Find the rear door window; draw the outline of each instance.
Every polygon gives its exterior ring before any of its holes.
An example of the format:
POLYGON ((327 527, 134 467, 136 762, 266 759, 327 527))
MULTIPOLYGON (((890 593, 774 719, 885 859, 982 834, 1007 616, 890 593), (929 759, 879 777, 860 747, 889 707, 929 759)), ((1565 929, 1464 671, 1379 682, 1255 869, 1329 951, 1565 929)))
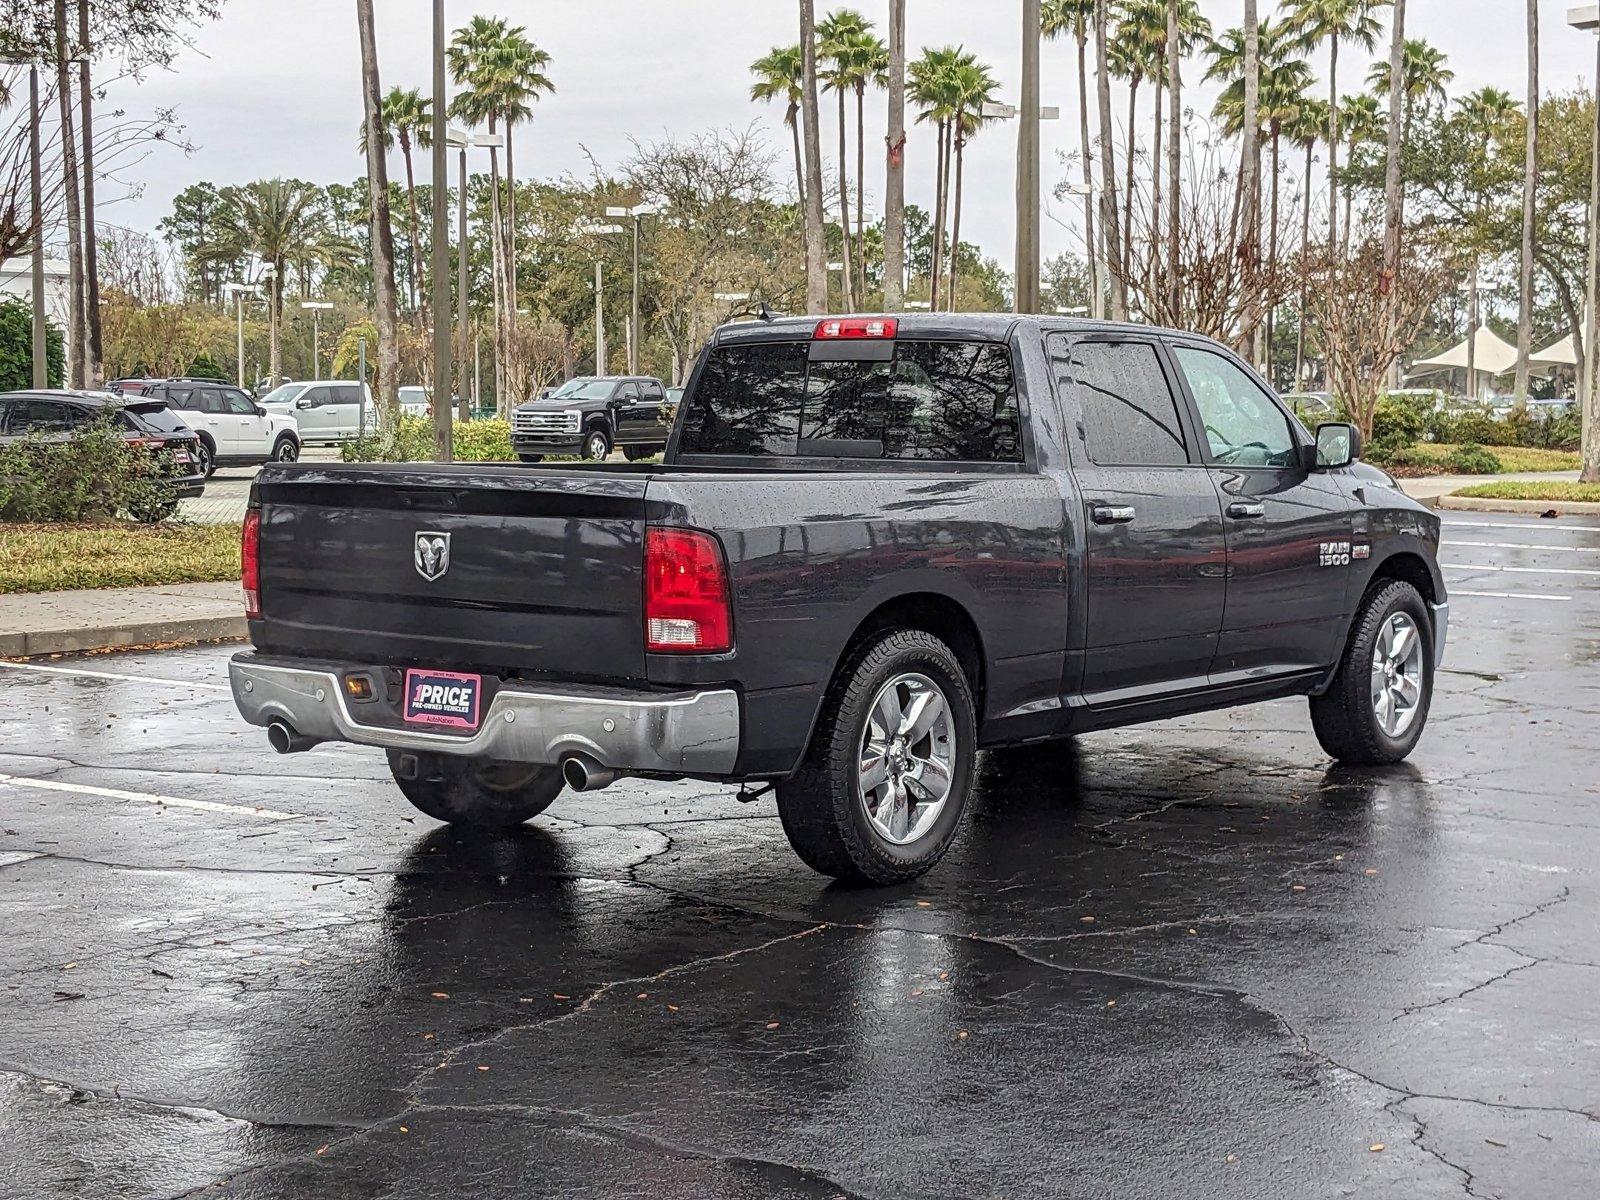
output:
MULTIPOLYGON (((1156 346, 1148 341, 1080 341, 1071 345, 1067 363, 1056 362, 1074 388, 1079 402, 1082 439, 1090 461, 1097 466, 1161 466, 1189 464, 1190 455, 1176 399, 1165 375, 1156 346)), ((1052 352, 1059 355, 1065 343, 1053 341, 1052 352)))
POLYGON ((720 347, 710 353, 686 415, 680 450, 688 454, 756 454, 983 462, 1021 462, 1020 418, 1008 348, 995 342, 898 340, 889 361, 808 361, 809 342, 789 342, 720 347))
POLYGON ((362 398, 360 384, 342 384, 333 386, 331 390, 333 394, 332 402, 341 405, 355 405, 360 403, 362 398))
POLYGON ((83 411, 77 407, 54 401, 38 400, 22 400, 11 403, 8 432, 14 434, 66 432, 72 430, 84 415, 83 411))

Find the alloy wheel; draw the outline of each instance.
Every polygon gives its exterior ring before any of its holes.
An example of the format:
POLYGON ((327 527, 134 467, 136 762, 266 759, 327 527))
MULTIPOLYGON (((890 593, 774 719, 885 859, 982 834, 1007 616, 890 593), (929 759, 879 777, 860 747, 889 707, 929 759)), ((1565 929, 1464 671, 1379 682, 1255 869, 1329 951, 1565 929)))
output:
POLYGON ((1414 619, 1405 612, 1393 612, 1385 619, 1375 640, 1371 669, 1371 697, 1374 715, 1379 726, 1388 737, 1397 739, 1403 736, 1416 719, 1423 699, 1423 655, 1421 634, 1414 619))
POLYGON ((926 834, 937 820, 951 793, 954 760, 957 748, 949 704, 941 688, 925 674, 913 672, 898 675, 884 685, 873 702, 861 740, 858 764, 858 792, 866 817, 880 836, 894 845, 908 845, 926 834))

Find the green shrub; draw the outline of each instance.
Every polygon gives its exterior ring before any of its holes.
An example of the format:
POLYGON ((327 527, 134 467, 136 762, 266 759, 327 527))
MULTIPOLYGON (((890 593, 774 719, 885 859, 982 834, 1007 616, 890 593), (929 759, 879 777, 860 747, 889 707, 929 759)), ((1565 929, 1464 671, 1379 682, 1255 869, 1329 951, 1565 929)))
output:
MULTIPOLYGON (((0 302, 0 392, 24 389, 32 386, 32 309, 30 304, 8 298, 0 302)), ((63 337, 59 329, 47 323, 46 336, 47 387, 58 388, 62 386, 64 367, 63 337)))
POLYGON ((99 421, 65 439, 52 440, 32 435, 0 447, 0 521, 71 522, 109 518, 123 513, 145 522, 169 516, 176 504, 167 483, 175 468, 169 455, 130 444, 111 421, 99 421))
POLYGON ((1379 403, 1374 413, 1371 438, 1364 453, 1365 457, 1387 458, 1402 448, 1409 446, 1421 438, 1427 422, 1426 414, 1429 410, 1415 402, 1415 398, 1386 396, 1379 403))
MULTIPOLYGON (((431 417, 403 414, 392 424, 380 421, 377 427, 365 437, 347 442, 342 447, 342 459, 347 462, 408 462, 431 461, 434 457, 434 425, 431 417)), ((499 417, 455 423, 453 433, 454 458, 464 462, 515 462, 518 458, 511 444, 509 423, 499 417)), ((547 461, 558 457, 547 455, 547 461)))
POLYGON ((1461 474, 1497 474, 1502 472, 1501 461, 1495 454, 1478 444, 1468 443, 1459 446, 1447 457, 1446 464, 1454 471, 1461 474))

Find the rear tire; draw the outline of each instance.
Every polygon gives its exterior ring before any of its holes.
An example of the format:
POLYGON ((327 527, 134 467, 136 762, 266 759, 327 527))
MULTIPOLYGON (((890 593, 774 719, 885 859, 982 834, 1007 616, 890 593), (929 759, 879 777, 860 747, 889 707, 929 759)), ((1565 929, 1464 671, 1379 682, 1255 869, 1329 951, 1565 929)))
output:
POLYGON ((196 450, 197 464, 205 479, 210 479, 216 468, 215 451, 203 436, 198 441, 196 450))
POLYGON ((959 661, 944 642, 923 630, 899 629, 881 633, 853 648, 837 673, 800 771, 775 787, 779 814, 789 842, 801 859, 818 872, 852 883, 882 886, 904 882, 923 874, 939 861, 955 836, 971 789, 976 758, 976 724, 973 694, 959 661), (924 735, 910 717, 922 694, 937 692, 944 716, 924 735), (874 745, 897 744, 899 750, 875 756, 884 764, 898 763, 881 787, 862 787, 874 745), (935 809, 925 778, 937 789, 941 773, 946 780, 942 803, 935 809), (894 840, 878 823, 885 820, 894 828, 903 821, 903 840, 894 840), (909 719, 891 730, 896 707, 909 719), (942 752, 944 765, 935 772, 928 764, 942 752), (895 774, 910 763, 911 772, 895 774))
POLYGON ((521 462, 527 464, 533 464, 541 462, 544 456, 540 454, 519 453, 518 457, 521 462))
POLYGON ((1387 765, 1407 758, 1421 736, 1430 707, 1434 673, 1431 617, 1421 596, 1411 584, 1396 580, 1378 581, 1368 591, 1359 608, 1333 681, 1325 693, 1309 698, 1313 727, 1322 749, 1342 763, 1357 765, 1387 765))
POLYGON ((665 446, 643 446, 639 447, 624 447, 623 452, 626 460, 630 462, 640 461, 663 452, 665 446))
POLYGON ((507 832, 547 809, 565 785, 558 767, 545 765, 501 762, 419 751, 387 750, 390 769, 400 790, 415 807, 436 820, 487 831, 507 832))

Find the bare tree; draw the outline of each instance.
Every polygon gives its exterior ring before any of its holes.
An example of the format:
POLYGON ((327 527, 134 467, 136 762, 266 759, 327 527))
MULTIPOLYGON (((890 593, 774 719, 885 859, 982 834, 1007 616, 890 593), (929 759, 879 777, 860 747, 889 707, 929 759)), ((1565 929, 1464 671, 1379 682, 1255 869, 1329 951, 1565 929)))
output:
POLYGON ((807 312, 823 313, 828 306, 822 199, 822 175, 820 142, 814 0, 800 0, 800 35, 803 63, 802 99, 802 118, 807 175, 805 188, 806 276, 807 312))
POLYGON ((383 150, 381 92, 372 0, 355 0, 361 50, 363 100, 366 129, 365 139, 371 206, 371 252, 376 316, 378 396, 385 415, 391 418, 398 413, 399 351, 397 335, 397 305, 393 241, 386 162, 383 150))
POLYGON ((903 302, 904 260, 904 176, 906 65, 905 22, 906 18, 906 0, 890 0, 888 22, 889 68, 888 81, 888 108, 886 142, 886 188, 885 193, 883 290, 885 311, 899 311, 903 302))
MULTIPOLYGON (((1243 25, 1244 60, 1243 65, 1242 176, 1241 206, 1243 225, 1241 252, 1252 265, 1260 258, 1261 193, 1261 169, 1259 103, 1260 67, 1259 38, 1260 27, 1256 0, 1244 0, 1243 25)), ((1240 334, 1245 342, 1253 345, 1260 327, 1258 315, 1250 314, 1240 334)), ((1261 366, 1263 355, 1258 351, 1250 356, 1254 363, 1261 366)))
POLYGON ((1521 236, 1519 282, 1520 292, 1515 383, 1514 395, 1518 408, 1525 408, 1529 381, 1529 359, 1532 348, 1535 219, 1536 214, 1539 89, 1538 0, 1527 0, 1527 83, 1525 161, 1522 196, 1521 236))
POLYGON ((81 124, 83 249, 84 371, 85 386, 98 389, 104 382, 103 347, 99 276, 95 192, 95 174, 89 0, 78 0, 80 120, 81 124))

